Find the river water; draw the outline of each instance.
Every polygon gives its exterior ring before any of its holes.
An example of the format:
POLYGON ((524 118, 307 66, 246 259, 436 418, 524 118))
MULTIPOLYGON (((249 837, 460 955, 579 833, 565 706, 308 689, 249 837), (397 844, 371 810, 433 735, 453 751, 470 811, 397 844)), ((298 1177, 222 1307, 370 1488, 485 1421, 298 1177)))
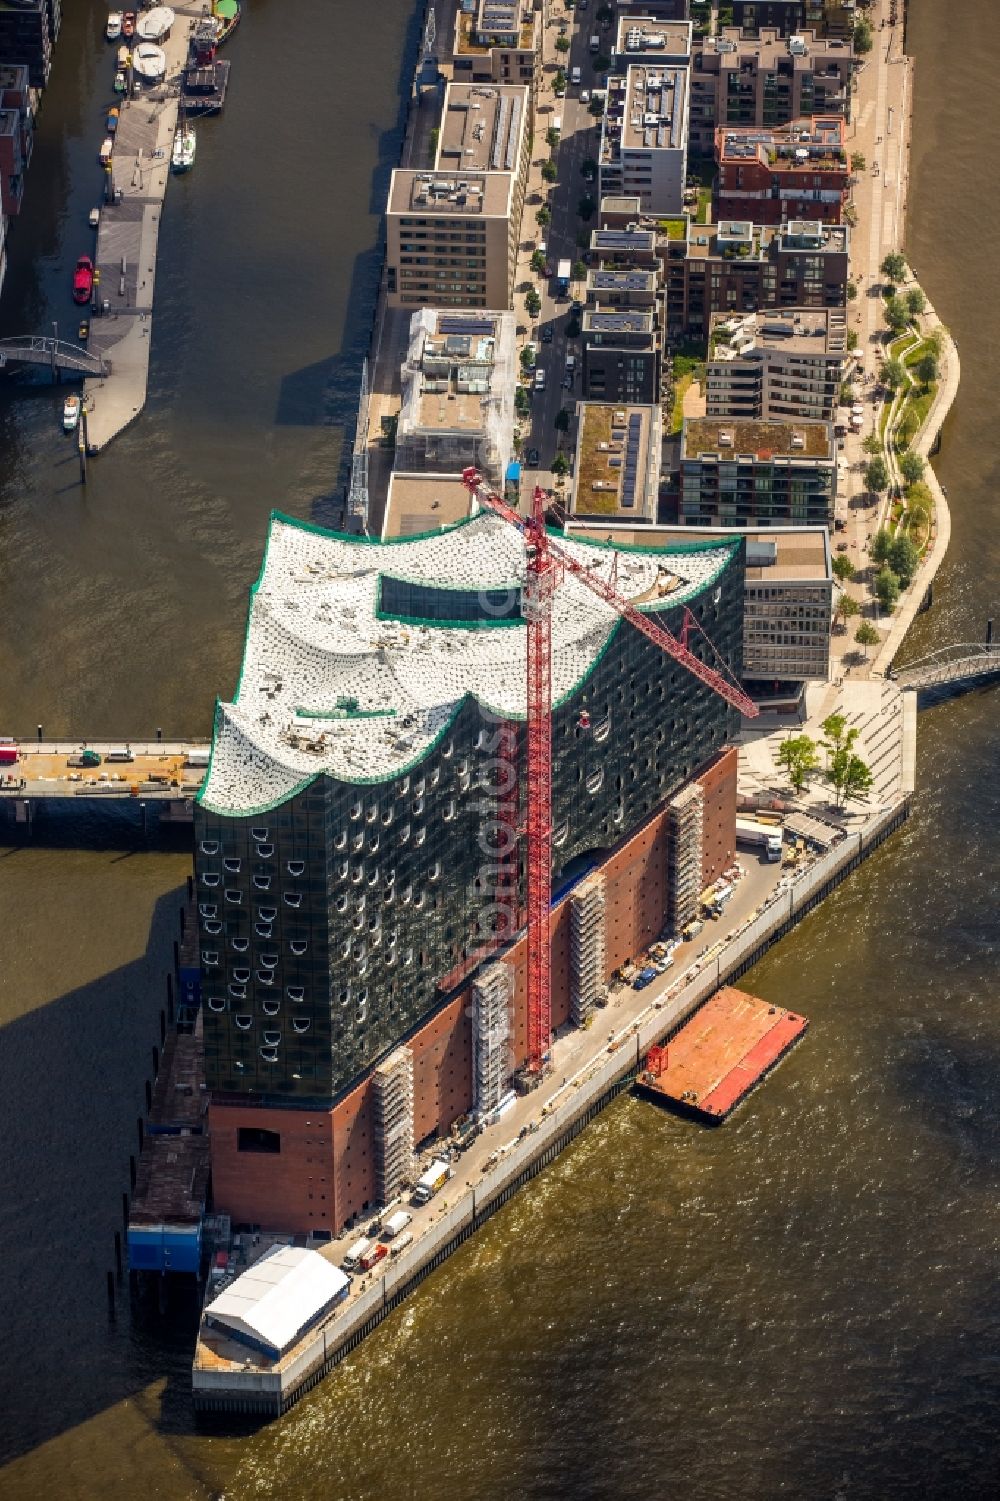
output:
MULTIPOLYGON (((5 1499, 261 1497, 624 1498, 991 1498, 1000 1493, 1000 1293, 997 1280, 1000 1021, 996 1012, 1000 806, 994 697, 982 694, 922 715, 915 810, 909 825, 747 978, 748 987, 813 1019, 806 1040, 728 1126, 710 1134, 624 1097, 284 1420, 249 1438, 197 1432, 185 1390, 193 1326, 179 1309, 171 1338, 120 1303, 110 1324, 104 1291, 188 860, 181 854, 36 848, 0 851, 0 1233, 4 1356, 0 1379, 0 1493, 5 1499)), ((109 735, 207 732, 213 694, 231 691, 269 508, 329 516, 377 282, 377 210, 399 141, 400 58, 415 42, 409 5, 393 0, 360 11, 323 0, 254 0, 232 45, 233 83, 224 117, 201 127, 195 173, 170 185, 161 242, 149 408, 95 465, 82 491, 51 389, 0 391, 0 714, 3 731, 109 735)), ((997 603, 1000 468, 996 439, 1000 312, 992 294, 999 213, 988 191, 1000 121, 994 75, 1000 49, 977 4, 911 0, 909 43, 918 60, 908 253, 960 347, 964 380, 939 463, 953 505, 953 549, 908 651, 977 636, 997 603)), ((0 311, 4 335, 73 321, 66 270, 87 242, 86 213, 100 184, 95 155, 110 69, 99 4, 68 6, 0 311)))

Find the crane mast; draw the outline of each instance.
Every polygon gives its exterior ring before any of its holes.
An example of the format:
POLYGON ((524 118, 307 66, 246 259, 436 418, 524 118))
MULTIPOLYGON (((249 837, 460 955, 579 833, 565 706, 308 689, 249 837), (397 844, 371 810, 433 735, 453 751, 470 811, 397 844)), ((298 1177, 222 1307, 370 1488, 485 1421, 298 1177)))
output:
POLYGON ((546 491, 534 488, 531 516, 525 518, 488 487, 475 467, 463 471, 463 481, 474 500, 521 531, 525 542, 526 572, 521 611, 526 623, 527 736, 526 751, 527 917, 527 1071, 540 1078, 551 1044, 551 940, 550 929, 552 817, 552 614, 554 595, 566 573, 571 573, 654 643, 747 717, 755 717, 759 711, 746 694, 717 670, 706 665, 687 648, 686 636, 694 617, 686 616, 683 641, 679 641, 656 620, 640 612, 617 592, 615 574, 609 583, 548 537, 544 517, 546 491))

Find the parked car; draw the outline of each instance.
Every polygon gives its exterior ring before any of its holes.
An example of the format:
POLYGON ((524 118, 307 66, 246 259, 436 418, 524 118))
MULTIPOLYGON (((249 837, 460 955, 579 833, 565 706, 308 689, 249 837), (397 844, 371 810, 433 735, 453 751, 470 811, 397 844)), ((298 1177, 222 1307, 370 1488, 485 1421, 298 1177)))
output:
POLYGON ((543 327, 541 334, 541 341, 546 344, 552 343, 553 337, 553 329, 550 323, 543 327))
POLYGON ((540 457, 538 448, 529 448, 526 455, 528 467, 537 467, 540 457))

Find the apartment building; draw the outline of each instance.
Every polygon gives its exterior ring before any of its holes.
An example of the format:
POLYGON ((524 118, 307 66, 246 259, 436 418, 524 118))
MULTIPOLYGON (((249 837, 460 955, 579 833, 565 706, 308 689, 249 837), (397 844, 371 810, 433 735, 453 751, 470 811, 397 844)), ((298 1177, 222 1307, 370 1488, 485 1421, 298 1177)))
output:
POLYGON ((658 403, 660 396, 661 351, 657 319, 655 312, 642 310, 604 311, 586 308, 582 316, 583 371, 583 394, 586 399, 624 405, 658 403))
POLYGON ((586 305, 596 311, 641 310, 655 312, 659 296, 659 278, 654 270, 615 270, 600 268, 589 270, 586 281, 586 305))
POLYGON ((740 418, 706 418, 685 420, 681 439, 679 520, 684 524, 748 528, 795 524, 833 526, 837 484, 836 453, 831 424, 815 422, 758 422, 740 418))
POLYGON ((530 139, 530 90, 523 86, 450 85, 446 90, 434 170, 395 169, 391 178, 386 221, 386 269, 389 306, 399 307, 511 308, 513 298, 517 248, 527 179, 530 139))
POLYGON ((657 515, 662 439, 661 411, 658 404, 624 405, 583 400, 577 407, 578 428, 569 511, 574 518, 650 524, 656 523, 657 515))
POLYGON ((37 89, 46 87, 51 69, 53 48, 61 26, 61 0, 4 0, 0 5, 0 56, 5 63, 22 64, 27 67, 31 86, 37 89))
POLYGON ((843 309, 795 308, 737 315, 714 314, 711 321, 706 379, 707 416, 712 417, 743 417, 763 421, 800 419, 832 422, 849 361, 847 316, 843 309))
MULTIPOLYGON (((834 604, 834 584, 829 534, 825 527, 777 527, 741 533, 745 540, 743 604, 743 684, 752 697, 768 707, 786 706, 795 709, 805 682, 828 680, 834 604)), ((708 545, 732 537, 735 533, 717 528, 685 527, 632 527, 627 516, 621 515, 607 519, 569 520, 567 535, 596 538, 620 546, 668 547, 708 545)))
POLYGON ((778 224, 799 218, 817 219, 840 224, 849 193, 850 176, 843 118, 827 116, 807 120, 799 119, 780 127, 755 129, 720 127, 715 133, 715 154, 718 167, 714 202, 719 218, 742 217, 764 224, 778 224))
POLYGON ((688 67, 677 63, 631 64, 623 75, 609 75, 599 154, 600 195, 631 195, 638 198, 643 211, 652 214, 673 214, 682 210, 687 168, 688 67))
POLYGON ((731 314, 778 308, 844 308, 849 280, 849 228, 844 225, 831 225, 816 220, 792 221, 783 226, 762 226, 746 219, 710 225, 688 225, 686 237, 669 239, 664 242, 666 294, 666 327, 671 337, 708 337, 714 313, 731 314))
POLYGON ((849 117, 854 56, 851 41, 818 37, 811 31, 785 36, 768 27, 755 36, 743 36, 736 27, 727 27, 717 37, 704 39, 693 50, 690 81, 690 149, 710 154, 717 127, 772 127, 817 116, 849 117))
POLYGON ((457 474, 473 465, 499 485, 513 451, 514 395, 517 387, 516 316, 509 312, 426 309, 415 313, 411 320, 410 341, 401 372, 401 404, 397 428, 394 469, 402 473, 457 474))
POLYGON ((744 33, 757 34, 764 28, 775 28, 785 37, 812 27, 818 34, 847 38, 852 36, 857 15, 856 0, 729 0, 734 25, 744 33))
POLYGON ((451 72, 454 82, 525 85, 534 89, 540 60, 542 25, 542 13, 523 0, 478 0, 473 10, 459 9, 456 17, 451 72))

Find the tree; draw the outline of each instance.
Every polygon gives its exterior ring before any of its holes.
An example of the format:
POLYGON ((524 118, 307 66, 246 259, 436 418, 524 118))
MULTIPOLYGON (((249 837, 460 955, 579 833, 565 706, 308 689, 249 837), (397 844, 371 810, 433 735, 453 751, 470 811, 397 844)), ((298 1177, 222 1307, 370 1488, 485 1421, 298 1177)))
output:
POLYGON ((839 393, 839 401, 841 405, 852 405, 855 398, 855 390, 852 384, 845 380, 841 385, 839 393))
POLYGON ((872 491, 880 493, 887 489, 889 481, 887 466, 883 458, 879 456, 874 456, 865 467, 864 475, 866 487, 872 491))
POLYGON ((553 86, 554 92, 558 95, 565 92, 567 83, 567 78, 564 70, 560 67, 556 72, 553 79, 553 86))
POLYGON ((545 227, 551 222, 551 212, 546 204, 542 204, 538 209, 535 216, 537 224, 541 227, 545 227))
POLYGON ((569 463, 565 455, 560 452, 555 457, 551 467, 554 474, 563 478, 569 471, 569 463))
POLYGON ((788 772, 789 779, 795 791, 801 791, 808 775, 818 764, 818 756, 815 743, 807 734, 787 737, 779 747, 777 760, 788 772))
POLYGON ((857 226, 858 220, 858 213, 854 204, 849 202, 843 207, 842 216, 844 221, 849 227, 853 228, 857 226))
POLYGON ((925 466, 923 458, 913 450, 908 450, 899 458, 899 468, 904 480, 908 486, 912 485, 922 480, 924 474, 925 466))
POLYGON ((568 432, 570 425, 570 411, 566 408, 561 408, 554 419, 554 425, 557 430, 563 432, 568 432))
POLYGON ((921 357, 915 367, 917 378, 925 389, 939 377, 939 363, 937 355, 930 351, 926 351, 921 357))
POLYGON ((944 330, 940 326, 928 331, 924 337, 924 345, 925 351, 930 352, 940 357, 943 342, 944 330))
POLYGON ((884 311, 886 323, 891 331, 895 333, 903 332, 909 324, 910 317, 905 300, 897 296, 893 295, 886 300, 884 311))
POLYGON ((886 255, 881 264, 881 271, 887 280, 894 283, 900 283, 906 276, 906 262, 902 254, 898 252, 891 252, 886 255))
POLYGON ((907 378, 905 368, 901 360, 893 358, 885 362, 882 368, 881 375, 883 382, 891 391, 895 391, 905 384, 907 378))
POLYGON ((610 70, 612 63, 611 57, 606 54, 602 53, 593 58, 593 68, 596 73, 605 73, 610 70))
POLYGON ((592 92, 592 96, 588 109, 591 116, 595 118, 600 118, 604 112, 604 103, 603 98, 598 96, 597 92, 592 92))
POLYGON ((518 413, 525 416, 530 410, 530 399, 527 390, 522 386, 518 386, 515 392, 515 407, 518 413))
POLYGON ((522 349, 520 353, 520 361, 522 368, 526 371, 531 369, 535 366, 536 360, 536 354, 533 344, 527 344, 522 349))
POLYGON ((570 39, 564 32, 557 37, 555 44, 556 49, 561 53, 567 53, 570 49, 570 39))
POLYGON ((858 293, 857 283, 850 279, 846 286, 846 296, 849 303, 857 299, 858 293))
POLYGON ((849 581, 854 578, 856 571, 852 562, 845 554, 839 554, 833 559, 832 570, 836 578, 842 583, 849 581))
POLYGON ((876 431, 874 431, 866 436, 861 444, 864 452, 873 457, 878 456, 882 454, 882 442, 876 431))
POLYGON ((525 296, 525 308, 531 318, 536 318, 541 310, 542 305, 540 296, 533 287, 525 296))
POLYGON ((907 495, 907 507, 910 518, 916 522, 928 522, 933 512, 933 500, 929 487, 922 481, 917 481, 910 486, 907 495))
POLYGON ((912 287, 905 292, 905 301, 911 317, 916 318, 924 312, 926 307, 926 299, 920 287, 912 287))
POLYGON ((855 634, 855 641, 863 647, 866 661, 867 659, 867 647, 878 645, 880 638, 878 630, 870 621, 865 620, 860 623, 855 634))
POLYGON ((597 20, 602 26, 606 26, 610 25, 614 18, 614 11, 611 5, 605 3, 598 7, 595 14, 597 20))
POLYGON ((554 161, 550 159, 544 162, 541 169, 541 174, 544 180, 548 183, 554 183, 558 175, 558 170, 554 161))
POLYGON ((554 149, 558 148, 561 137, 560 132, 556 127, 550 126, 546 133, 546 142, 550 149, 554 149))
MULTIPOLYGON (((842 805, 847 798, 863 794, 870 790, 873 778, 869 766, 851 750, 853 739, 835 752, 830 761, 827 776, 836 789, 838 805, 842 805)), ((851 731, 852 736, 856 736, 858 731, 851 731)))
POLYGON ((899 578, 890 567, 884 566, 877 575, 875 582, 875 591, 881 607, 887 614, 892 612, 899 598, 900 587, 899 578))
POLYGON ((869 548, 869 556, 876 565, 882 565, 887 559, 892 543, 892 534, 883 527, 878 530, 873 538, 869 548))
POLYGON ((849 733, 857 737, 857 730, 848 732, 846 716, 838 712, 833 712, 820 724, 826 738, 822 743, 825 750, 830 754, 840 748, 849 733))
POLYGON ((864 172, 866 168, 866 158, 864 154, 860 152, 854 152, 851 156, 850 163, 852 172, 857 173, 864 172))
POLYGON ((861 17, 856 22, 853 36, 855 53, 859 55, 864 55, 871 51, 873 44, 873 29, 870 20, 866 17, 861 17))
POLYGON ((581 259, 574 262, 572 269, 572 278, 577 281, 581 281, 585 279, 587 274, 587 269, 585 264, 581 259))
POLYGON ((857 349, 858 343, 858 335, 855 329, 849 329, 847 332, 847 338, 846 342, 848 351, 852 352, 857 349))
POLYGON ((588 194, 581 197, 578 202, 578 216, 585 221, 589 221, 593 216, 596 210, 596 204, 595 199, 588 194))
POLYGON ((532 254, 530 263, 531 269, 536 275, 543 275, 545 270, 545 256, 542 251, 536 249, 532 254))
POLYGON ((911 582, 919 563, 919 551, 909 536, 904 533, 895 537, 890 548, 887 560, 888 566, 898 578, 902 587, 907 587, 911 582))
POLYGON ((845 623, 860 614, 860 605, 856 600, 845 592, 841 594, 839 605, 839 611, 843 618, 845 623))

